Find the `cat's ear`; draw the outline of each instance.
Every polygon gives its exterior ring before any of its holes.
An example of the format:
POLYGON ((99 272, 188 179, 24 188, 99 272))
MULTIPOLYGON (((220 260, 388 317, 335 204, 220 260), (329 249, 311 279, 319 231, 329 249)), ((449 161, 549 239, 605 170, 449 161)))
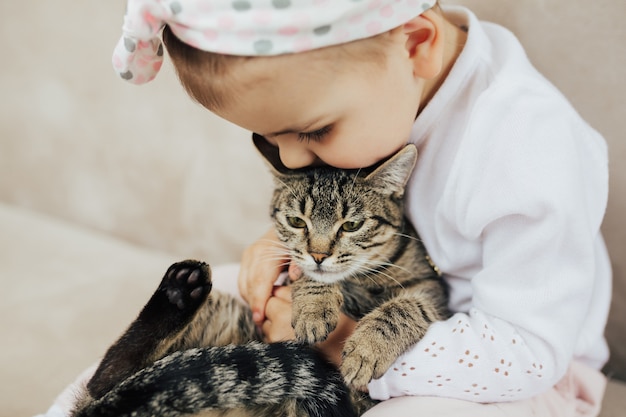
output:
POLYGON ((285 166, 280 159, 278 147, 271 144, 263 137, 255 133, 252 134, 253 143, 272 172, 276 176, 282 174, 288 174, 291 170, 286 167, 285 166))
POLYGON ((394 192, 404 194, 404 189, 410 177, 417 160, 417 150, 416 146, 412 144, 408 144, 403 148, 384 162, 365 178, 368 181, 373 181, 394 192))
POLYGON ((276 185, 285 184, 286 181, 293 176, 294 171, 286 168, 280 159, 277 147, 272 145, 263 137, 253 132, 253 143, 261 155, 273 178, 276 185))

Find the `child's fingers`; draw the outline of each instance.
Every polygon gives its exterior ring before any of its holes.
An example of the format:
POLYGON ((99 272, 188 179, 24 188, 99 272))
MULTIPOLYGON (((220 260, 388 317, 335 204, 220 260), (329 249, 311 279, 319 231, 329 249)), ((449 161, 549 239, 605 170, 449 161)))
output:
POLYGON ((272 296, 268 301, 266 307, 266 319, 263 323, 262 328, 264 338, 266 342, 275 342, 289 340, 293 340, 295 336, 291 323, 291 310, 290 291, 285 291, 286 287, 278 287, 279 291, 277 296, 272 296))
POLYGON ((239 276, 240 292, 242 296, 250 305, 253 315, 253 320, 257 325, 262 323, 265 317, 265 304, 271 295, 273 284, 272 280, 267 278, 275 275, 271 273, 267 274, 269 268, 257 268, 254 263, 250 267, 246 268, 241 267, 239 276), (256 272, 265 270, 266 274, 256 272))
POLYGON ((302 273, 302 269, 294 263, 290 263, 288 270, 289 277, 291 281, 295 281, 301 277, 302 273))
POLYGON ((260 239, 245 250, 242 259, 238 282, 239 290, 243 298, 249 303, 253 313, 253 319, 259 326, 263 321, 265 317, 265 306, 267 301, 271 295, 274 283, 281 270, 281 260, 275 256, 277 238, 273 229, 271 229, 260 239))
POLYGON ((289 302, 291 303, 292 300, 291 295, 291 288, 287 286, 277 286, 273 288, 272 292, 272 296, 276 297, 289 302))

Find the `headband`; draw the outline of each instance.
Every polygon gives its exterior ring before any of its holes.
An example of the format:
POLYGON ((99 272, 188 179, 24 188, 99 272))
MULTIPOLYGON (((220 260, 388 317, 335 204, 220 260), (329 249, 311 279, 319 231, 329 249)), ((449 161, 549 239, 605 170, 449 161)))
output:
POLYGON ((163 49, 160 38, 161 30, 166 24, 181 41, 200 50, 231 55, 252 56, 266 56, 300 52, 344 43, 377 35, 401 25, 432 7, 437 0, 128 0, 122 36, 115 48, 113 56, 113 66, 122 78, 136 84, 142 84, 152 80, 160 69, 163 59, 163 49))

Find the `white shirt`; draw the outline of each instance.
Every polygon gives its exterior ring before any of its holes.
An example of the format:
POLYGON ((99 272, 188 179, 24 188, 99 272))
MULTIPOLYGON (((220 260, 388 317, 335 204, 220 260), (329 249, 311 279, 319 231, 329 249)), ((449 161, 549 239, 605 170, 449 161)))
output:
POLYGON ((609 310, 611 291, 610 263, 600 232, 608 195, 608 170, 607 147, 602 137, 587 125, 557 89, 533 68, 516 38, 503 27, 479 21, 465 8, 445 8, 451 21, 469 28, 466 45, 443 85, 417 118, 410 140, 418 146, 419 158, 407 189, 408 215, 451 288, 450 308, 455 314, 448 321, 434 323, 419 343, 400 357, 383 377, 370 383, 369 392, 375 400, 404 395, 443 396, 479 402, 507 401, 532 397, 556 385, 574 359, 599 369, 608 359, 608 349, 603 334, 609 310))

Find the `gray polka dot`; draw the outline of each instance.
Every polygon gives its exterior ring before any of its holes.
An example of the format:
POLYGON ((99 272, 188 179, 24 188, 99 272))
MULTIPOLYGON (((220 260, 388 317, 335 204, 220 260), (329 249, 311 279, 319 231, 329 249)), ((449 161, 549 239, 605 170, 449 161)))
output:
POLYGON ((332 28, 331 25, 325 25, 313 29, 314 34, 319 36, 324 35, 330 32, 331 28, 332 28))
POLYGON ((272 41, 266 39, 262 39, 254 42, 253 47, 256 53, 260 55, 268 54, 271 50, 273 48, 273 44, 272 41))
POLYGON ((136 48, 136 44, 135 43, 132 39, 125 37, 124 38, 124 44, 125 48, 128 52, 132 53, 134 52, 136 48))
POLYGON ((431 8, 432 7, 431 4, 427 3, 423 3, 421 7, 425 11, 431 8))
POLYGON ((246 11, 250 9, 252 7, 250 1, 244 0, 234 0, 232 4, 233 8, 237 11, 246 11))
POLYGON ((182 5, 177 1, 175 1, 170 4, 170 9, 174 15, 175 15, 179 14, 182 10, 182 5))
POLYGON ((283 9, 288 8, 291 6, 291 1, 289 0, 272 0, 272 4, 275 8, 279 9, 283 9))
POLYGON ((161 57, 162 55, 163 57, 163 45, 161 44, 160 43, 157 51, 157 56, 161 57))
POLYGON ((131 71, 130 70, 123 73, 120 73, 120 77, 125 80, 131 80, 133 77, 133 75, 131 71))

